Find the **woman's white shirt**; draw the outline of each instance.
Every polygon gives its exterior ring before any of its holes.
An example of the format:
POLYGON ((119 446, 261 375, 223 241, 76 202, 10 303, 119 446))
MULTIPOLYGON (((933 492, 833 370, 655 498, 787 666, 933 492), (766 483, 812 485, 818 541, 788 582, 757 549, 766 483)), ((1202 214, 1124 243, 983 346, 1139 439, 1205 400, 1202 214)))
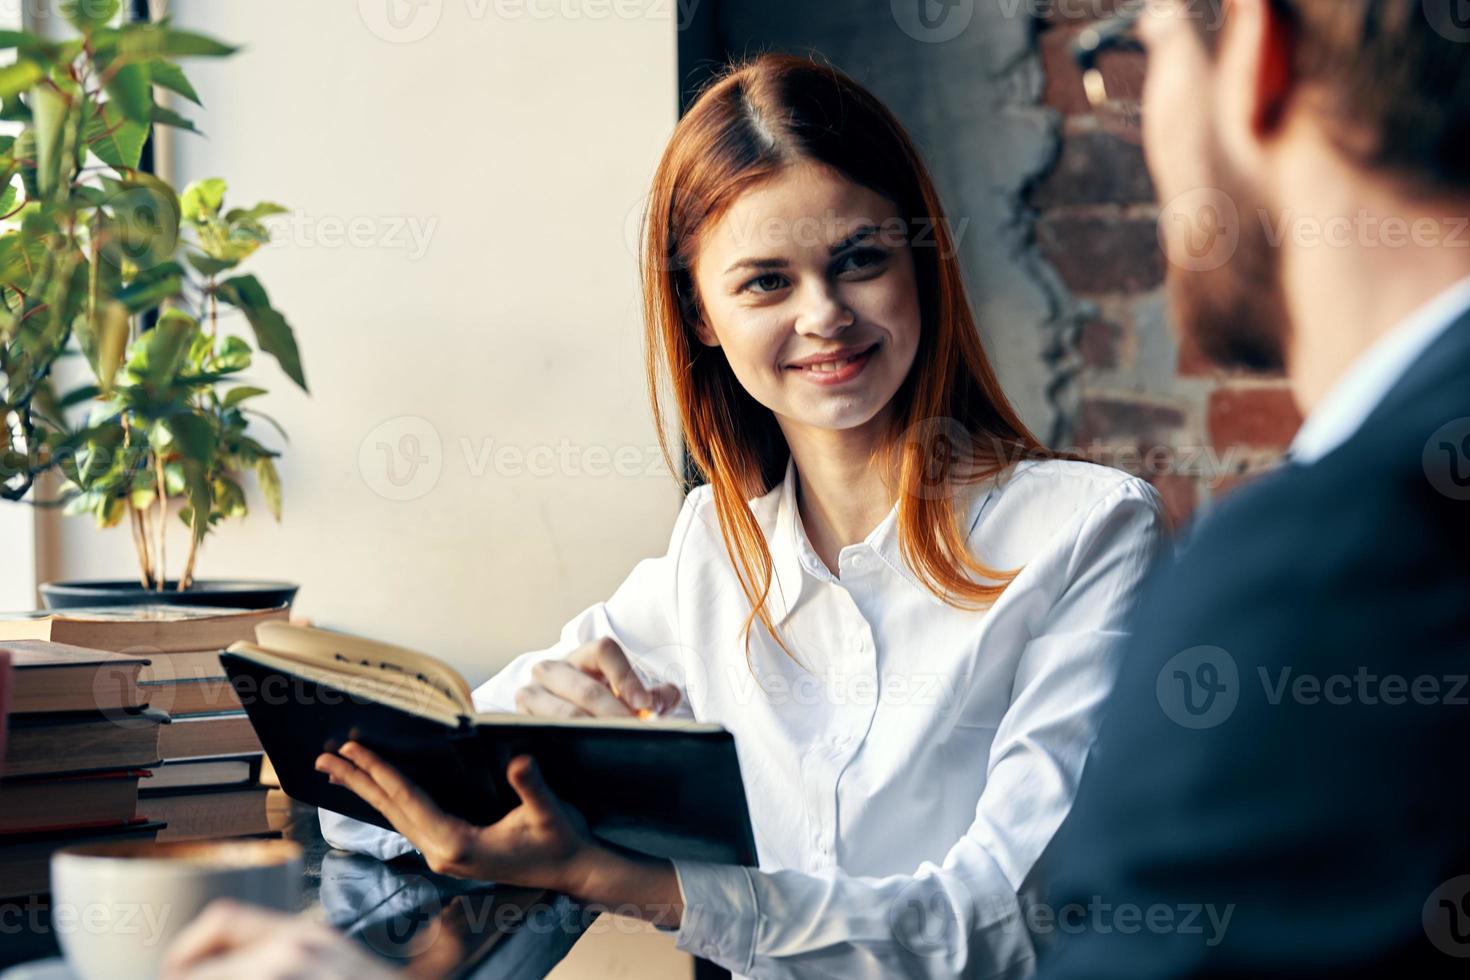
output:
MULTIPOLYGON (((768 610, 799 665, 755 623, 748 660, 740 631, 749 609, 724 546, 708 486, 688 494, 665 555, 640 562, 613 596, 572 618, 553 647, 520 656, 474 692, 478 709, 510 711, 533 666, 602 636, 616 639, 646 680, 674 682, 685 695, 681 710, 728 728, 735 738, 759 856, 759 868, 675 861, 685 907, 676 945, 747 977, 1030 976, 1035 956, 1019 898, 1035 863, 1070 808, 1103 704, 1111 690, 1135 590, 1167 546, 1166 519, 1156 491, 1137 478, 1085 462, 1047 461, 1019 463, 1004 480, 972 488, 958 501, 974 556, 991 568, 1023 570, 989 610, 961 610, 945 604, 924 587, 899 552, 896 507, 864 541, 842 548, 835 577, 811 549, 796 507, 794 465, 779 486, 752 503, 775 562, 768 610)), ((389 858, 413 849, 402 837, 323 811, 323 835, 334 845, 389 858)))

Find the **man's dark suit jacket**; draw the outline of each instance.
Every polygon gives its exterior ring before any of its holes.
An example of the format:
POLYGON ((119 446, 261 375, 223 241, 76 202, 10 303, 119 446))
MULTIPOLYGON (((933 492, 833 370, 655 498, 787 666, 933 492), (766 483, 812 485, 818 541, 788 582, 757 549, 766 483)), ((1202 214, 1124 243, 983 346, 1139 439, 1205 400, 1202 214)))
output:
POLYGON ((1205 521, 1177 564, 1155 575, 1140 602, 1135 633, 1075 803, 1041 867, 1053 885, 1032 916, 1045 980, 1095 978, 1367 976, 1408 979, 1470 973, 1470 749, 1470 315, 1439 337, 1346 444, 1312 465, 1286 467, 1243 489, 1205 521))

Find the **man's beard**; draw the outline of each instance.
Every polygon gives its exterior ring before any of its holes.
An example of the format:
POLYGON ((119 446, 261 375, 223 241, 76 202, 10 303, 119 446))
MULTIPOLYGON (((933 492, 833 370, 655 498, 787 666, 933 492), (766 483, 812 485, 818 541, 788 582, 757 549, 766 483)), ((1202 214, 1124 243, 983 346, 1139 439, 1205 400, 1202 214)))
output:
POLYGON ((1243 180, 1239 179, 1217 151, 1214 155, 1218 187, 1236 203, 1241 227, 1235 254, 1221 267, 1203 272, 1172 268, 1168 288, 1173 317, 1203 356, 1223 368, 1277 373, 1285 371, 1290 328, 1281 276, 1279 250, 1271 246, 1263 223, 1252 218, 1267 213, 1243 180))

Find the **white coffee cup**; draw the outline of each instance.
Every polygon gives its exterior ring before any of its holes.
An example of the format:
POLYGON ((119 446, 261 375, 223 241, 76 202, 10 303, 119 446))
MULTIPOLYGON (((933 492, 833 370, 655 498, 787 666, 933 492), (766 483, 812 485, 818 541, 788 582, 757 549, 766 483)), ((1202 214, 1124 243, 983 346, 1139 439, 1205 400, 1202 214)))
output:
POLYGON ((57 851, 51 859, 52 920, 68 966, 83 980, 154 980, 169 946, 186 925, 214 899, 226 897, 286 912, 299 910, 303 875, 302 848, 292 840, 254 840, 165 842, 123 841, 73 846, 57 851))

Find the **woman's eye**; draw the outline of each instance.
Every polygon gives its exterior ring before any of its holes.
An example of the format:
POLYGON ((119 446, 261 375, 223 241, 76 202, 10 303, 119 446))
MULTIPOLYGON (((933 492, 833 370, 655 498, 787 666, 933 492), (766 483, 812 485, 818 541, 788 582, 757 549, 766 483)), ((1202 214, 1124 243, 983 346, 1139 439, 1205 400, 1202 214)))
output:
POLYGON ((855 250, 841 257, 838 261, 837 273, 841 273, 853 271, 861 272, 868 271, 881 264, 887 257, 887 253, 879 249, 873 248, 855 250))
POLYGON ((773 292, 783 287, 785 283, 785 277, 774 273, 769 273, 750 280, 743 288, 747 290, 759 293, 773 292))

